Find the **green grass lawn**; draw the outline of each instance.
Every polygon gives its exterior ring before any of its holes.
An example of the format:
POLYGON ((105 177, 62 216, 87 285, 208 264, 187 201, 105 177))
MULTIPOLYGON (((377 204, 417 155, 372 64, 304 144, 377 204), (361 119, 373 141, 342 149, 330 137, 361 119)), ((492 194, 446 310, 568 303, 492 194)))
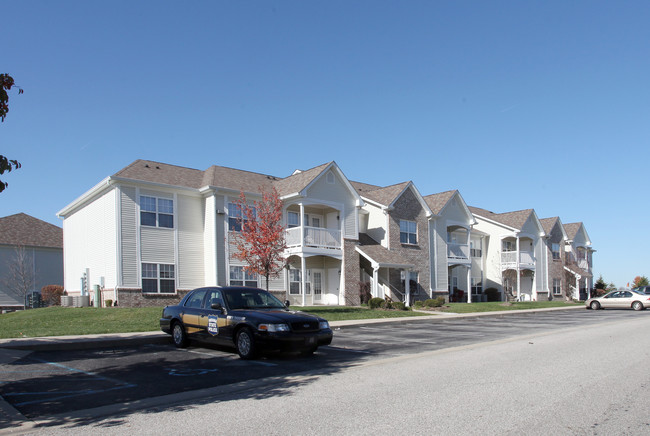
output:
MULTIPOLYGON (((162 312, 162 307, 132 308, 86 308, 50 307, 9 313, 0 315, 0 338, 9 338, 55 336, 152 331, 159 331, 159 319, 162 312)), ((292 309, 300 310, 320 316, 330 321, 424 316, 428 313, 410 311, 400 311, 372 310, 365 307, 319 306, 303 307, 292 307, 292 309)), ((487 303, 450 303, 440 311, 459 313, 465 313, 559 307, 577 304, 557 301, 549 302, 525 302, 508 305, 499 302, 487 303)))
POLYGON ((456 313, 470 313, 498 311, 521 310, 572 306, 584 304, 582 303, 570 303, 562 301, 537 301, 535 302, 516 302, 509 304, 502 302, 497 302, 475 303, 470 304, 464 303, 449 303, 441 311, 456 313))
POLYGON ((4 314, 0 315, 0 338, 10 338, 75 335, 153 331, 160 329, 159 322, 163 307, 131 308, 88 308, 48 307, 4 314))

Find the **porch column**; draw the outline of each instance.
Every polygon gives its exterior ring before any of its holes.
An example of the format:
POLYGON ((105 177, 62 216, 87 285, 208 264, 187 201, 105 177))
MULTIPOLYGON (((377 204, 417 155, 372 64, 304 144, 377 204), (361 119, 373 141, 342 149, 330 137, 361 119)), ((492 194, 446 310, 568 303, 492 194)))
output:
POLYGON ((537 296, 536 277, 536 270, 532 272, 532 299, 533 301, 537 301, 537 296))
POLYGON ((517 282, 516 297, 518 301, 520 298, 520 287, 521 281, 520 274, 520 239, 518 235, 516 238, 516 268, 517 282))
POLYGON ((468 288, 467 299, 467 303, 471 303, 472 288, 471 281, 471 263, 467 268, 467 282, 468 288))
POLYGON ((410 274, 411 270, 409 269, 410 270, 406 270, 405 290, 405 304, 410 307, 410 274))
MULTIPOLYGON (((301 278, 302 300, 302 306, 304 307, 306 304, 306 260, 304 256, 301 256, 301 278)), ((301 209, 302 211, 302 207, 301 205, 301 209)))
POLYGON ((587 299, 590 299, 591 297, 591 286, 589 277, 586 277, 585 280, 586 287, 587 293, 587 299))
POLYGON ((378 288, 379 270, 379 266, 375 266, 377 267, 373 267, 373 274, 372 291, 372 296, 375 297, 379 297, 378 292, 379 286, 378 288))
POLYGON ((301 234, 300 241, 300 246, 304 248, 305 238, 305 225, 304 218, 305 212, 303 203, 299 203, 300 211, 300 236, 301 234))
POLYGON ((575 300, 579 300, 579 296, 580 288, 579 286, 581 277, 580 275, 576 275, 576 289, 574 293, 573 299, 575 300))

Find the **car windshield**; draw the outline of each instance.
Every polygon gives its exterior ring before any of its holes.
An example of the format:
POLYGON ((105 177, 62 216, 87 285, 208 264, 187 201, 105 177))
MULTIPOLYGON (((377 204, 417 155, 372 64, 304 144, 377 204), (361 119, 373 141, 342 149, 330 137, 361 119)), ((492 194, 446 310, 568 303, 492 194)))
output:
POLYGON ((232 310, 241 309, 284 309, 285 307, 283 303, 271 294, 261 289, 247 288, 235 288, 227 290, 224 294, 228 307, 232 310))

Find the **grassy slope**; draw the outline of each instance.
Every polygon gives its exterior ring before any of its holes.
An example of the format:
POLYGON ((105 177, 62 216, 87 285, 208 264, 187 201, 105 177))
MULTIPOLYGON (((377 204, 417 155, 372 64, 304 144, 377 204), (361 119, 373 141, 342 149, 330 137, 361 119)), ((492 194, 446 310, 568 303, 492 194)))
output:
MULTIPOLYGON (((132 308, 76 308, 50 307, 4 314, 0 315, 0 338, 55 336, 152 331, 159 331, 159 319, 162 311, 162 307, 132 308)), ((314 306, 302 308, 292 307, 292 309, 313 313, 330 321, 423 316, 423 312, 372 310, 362 307, 341 307, 314 306)), ((572 303, 554 302, 527 302, 508 305, 501 303, 452 303, 442 310, 447 312, 464 313, 557 307, 563 307, 572 303)))

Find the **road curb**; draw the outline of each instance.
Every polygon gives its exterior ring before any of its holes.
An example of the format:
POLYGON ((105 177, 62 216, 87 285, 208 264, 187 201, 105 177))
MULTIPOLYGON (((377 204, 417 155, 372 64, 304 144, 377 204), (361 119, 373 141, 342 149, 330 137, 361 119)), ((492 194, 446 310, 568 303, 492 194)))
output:
MULTIPOLYGON (((0 349, 5 349, 39 351, 69 351, 96 348, 171 343, 171 336, 162 332, 131 332, 133 333, 105 334, 28 338, 0 339, 0 349)), ((398 322, 420 322, 427 321, 441 322, 451 319, 483 317, 489 316, 500 317, 524 313, 545 312, 552 311, 582 309, 582 305, 564 307, 535 309, 498 311, 499 312, 484 312, 461 314, 440 313, 416 317, 387 318, 337 321, 330 322, 330 326, 335 329, 354 326, 390 324, 398 322)))

